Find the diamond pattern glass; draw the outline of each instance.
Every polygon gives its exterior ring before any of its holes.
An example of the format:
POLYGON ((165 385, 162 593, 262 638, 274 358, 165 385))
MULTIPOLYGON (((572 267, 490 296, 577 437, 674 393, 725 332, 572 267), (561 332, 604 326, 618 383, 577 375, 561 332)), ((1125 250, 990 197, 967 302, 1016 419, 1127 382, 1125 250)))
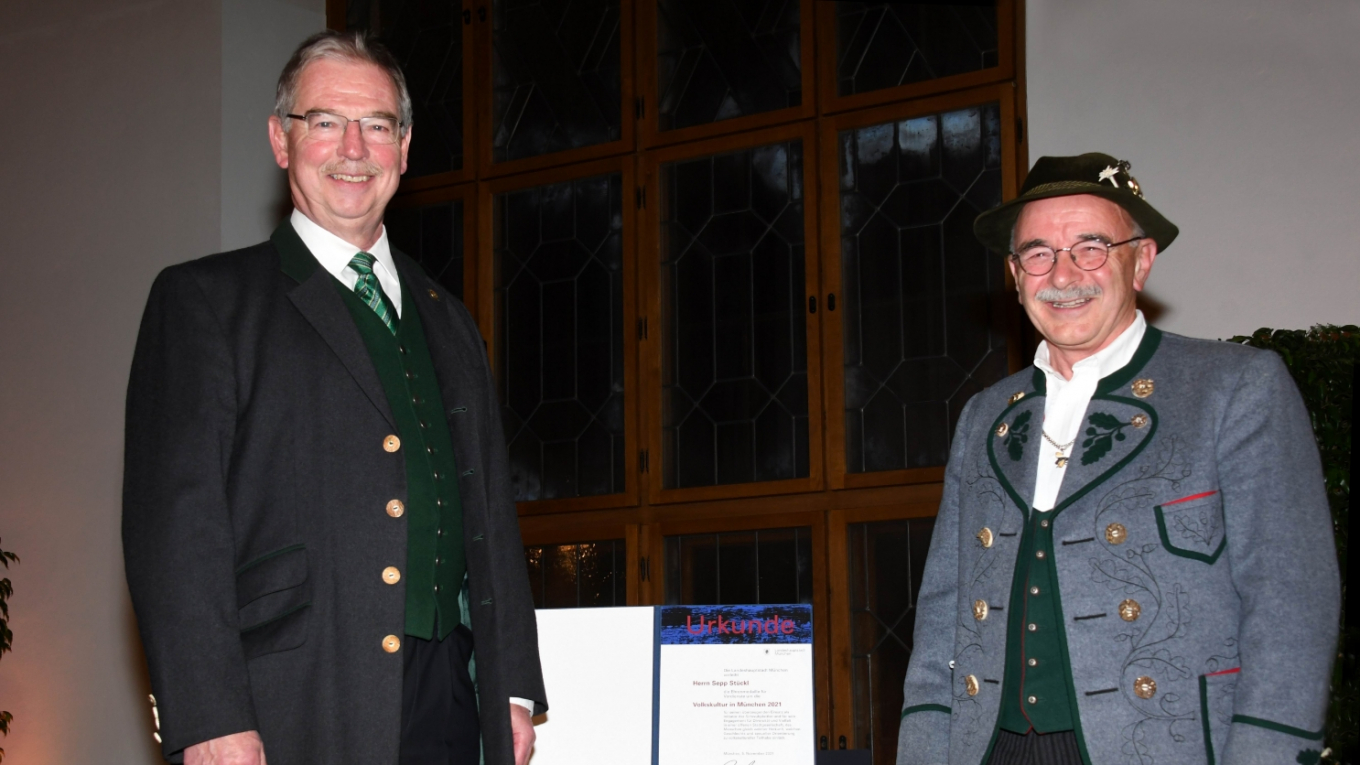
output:
POLYGON ((464 203, 462 199, 419 207, 388 207, 384 221, 390 244, 417 261, 431 277, 441 284, 453 296, 462 299, 464 292, 464 203))
POLYGON ((1006 375, 1003 258, 989 253, 972 235, 974 217, 1001 202, 1000 112, 996 103, 845 131, 838 135, 841 236, 846 470, 851 473, 945 465, 954 425, 967 398, 1006 375))
POLYGON ((502 162, 619 140, 622 116, 619 0, 495 0, 493 36, 493 160, 502 162))
POLYGON ((624 400, 622 256, 622 177, 612 174, 497 194, 494 201, 494 237, 497 367, 504 426, 516 499, 520 501, 609 494, 624 491, 624 400))
POLYGON ((837 86, 839 95, 845 96, 995 67, 998 63, 998 29, 996 3, 980 0, 969 3, 836 2, 837 86))
POLYGON ((779 529, 670 536, 665 537, 665 603, 669 605, 812 603, 811 532, 809 526, 779 529))
POLYGON ((401 66, 412 98, 413 121, 418 127, 413 134, 405 177, 416 177, 462 169, 464 156, 463 103, 463 27, 461 2, 444 0, 352 0, 347 5, 348 29, 367 29, 389 48, 401 66))
POLYGON ((668 164, 662 167, 661 238, 663 449, 663 486, 676 488, 797 478, 809 475, 806 336, 804 311, 804 227, 803 148, 799 140, 668 164))
POLYGON ((927 518, 854 524, 847 525, 851 621, 852 688, 855 748, 872 750, 873 765, 893 765, 896 761, 900 711, 903 707, 903 683, 913 647, 915 607, 935 519, 927 518))
POLYGON ((626 561, 626 548, 623 538, 573 544, 524 547, 534 608, 610 607, 626 605, 626 581, 624 577, 626 561))
POLYGON ((661 131, 703 124, 800 105, 801 101, 801 77, 799 0, 707 0, 701 4, 689 0, 660 0, 657 5, 659 122, 661 131))

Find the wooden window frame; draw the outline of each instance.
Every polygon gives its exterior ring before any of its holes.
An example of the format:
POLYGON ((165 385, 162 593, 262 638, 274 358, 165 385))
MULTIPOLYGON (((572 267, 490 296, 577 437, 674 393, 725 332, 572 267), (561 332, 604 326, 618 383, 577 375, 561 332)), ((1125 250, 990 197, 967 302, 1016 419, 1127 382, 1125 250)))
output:
POLYGON ((816 35, 812 29, 816 16, 814 6, 822 4, 816 0, 800 0, 800 72, 802 96, 800 105, 710 123, 663 131, 658 128, 660 93, 657 79, 658 33, 658 9, 656 0, 638 0, 636 45, 638 52, 637 64, 640 116, 638 120, 639 148, 649 149, 733 133, 746 132, 783 123, 813 118, 817 113, 815 62, 816 35))
MULTIPOLYGON (((842 294, 839 168, 838 138, 841 131, 999 102, 1001 117, 1002 163, 1002 197, 1013 198, 1017 192, 1016 131, 1014 90, 1008 83, 983 87, 833 116, 821 122, 822 234, 822 275, 823 303, 829 296, 842 294)), ((847 473, 845 459, 843 311, 824 311, 822 315, 825 353, 824 411, 826 426, 827 477, 830 486, 839 489, 941 482, 944 477, 944 466, 926 467, 859 473, 847 473)), ((1008 341, 1008 366, 1014 366, 1008 341)))
POLYGON ((660 274, 661 251, 660 230, 661 203, 660 183, 661 165, 801 139, 804 149, 804 300, 815 299, 819 289, 819 259, 817 251, 817 149, 815 121, 802 122, 663 148, 649 152, 642 157, 643 200, 653 200, 643 211, 638 241, 648 243, 638 249, 639 292, 647 325, 655 328, 642 343, 644 364, 642 375, 649 461, 658 467, 648 472, 648 499, 651 504, 677 503, 730 498, 813 492, 823 489, 822 418, 816 409, 821 399, 821 340, 817 314, 805 312, 808 403, 809 476, 803 478, 683 488, 664 488, 661 473, 663 441, 662 415, 664 395, 661 372, 665 320, 661 313, 660 274))
MULTIPOLYGON (((486 22, 482 27, 475 53, 479 70, 486 73, 481 84, 486 86, 477 90, 477 110, 481 124, 486 125, 487 136, 477 136, 474 142, 481 171, 480 178, 491 179, 633 153, 636 147, 636 122, 633 107, 636 95, 634 78, 636 41, 634 19, 634 0, 620 0, 619 32, 620 36, 620 138, 609 142, 502 162, 494 162, 494 147, 491 133, 494 129, 494 54, 493 9, 488 9, 486 22)), ((483 8, 493 0, 483 0, 483 8)))
POLYGON ((506 177, 479 183, 478 236, 483 245, 478 254, 477 272, 485 300, 480 301, 479 320, 492 369, 498 369, 496 334, 494 220, 496 195, 508 192, 616 173, 621 175, 622 203, 622 275, 623 304, 620 329, 623 333, 625 484, 623 493, 517 502, 520 516, 637 506, 639 499, 639 455, 635 446, 639 438, 639 411, 638 348, 632 335, 637 319, 636 259, 637 221, 635 205, 629 204, 629 190, 635 188, 635 162, 631 156, 620 156, 551 169, 539 173, 506 177))
POLYGON ((819 52, 818 87, 824 114, 832 114, 923 97, 950 91, 967 89, 991 83, 1008 82, 1016 79, 1018 55, 1021 41, 1017 38, 1017 30, 1024 33, 1022 0, 997 0, 998 66, 990 68, 841 97, 837 92, 837 38, 835 2, 817 2, 816 26, 819 52))

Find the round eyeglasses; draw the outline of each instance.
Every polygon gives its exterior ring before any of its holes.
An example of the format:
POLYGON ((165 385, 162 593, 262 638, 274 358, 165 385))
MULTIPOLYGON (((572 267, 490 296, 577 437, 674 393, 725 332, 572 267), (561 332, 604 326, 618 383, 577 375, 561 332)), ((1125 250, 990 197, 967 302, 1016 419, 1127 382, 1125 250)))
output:
POLYGON ((1098 238, 1080 242, 1070 247, 1055 249, 1046 245, 1038 245, 1026 248, 1019 252, 1013 252, 1009 255, 1021 268, 1024 272, 1032 276, 1043 276, 1053 269, 1059 253, 1068 252, 1077 268, 1087 271, 1094 271, 1104 265, 1112 248, 1142 240, 1147 237, 1141 236, 1114 243, 1106 243, 1098 238))
POLYGON ((349 123, 354 122, 359 124, 361 137, 365 142, 375 144, 392 144, 397 142, 400 133, 401 123, 395 118, 384 116, 372 116, 353 119, 325 112, 312 111, 305 115, 287 114, 289 118, 302 121, 306 125, 307 137, 313 140, 328 142, 340 142, 345 136, 349 123))

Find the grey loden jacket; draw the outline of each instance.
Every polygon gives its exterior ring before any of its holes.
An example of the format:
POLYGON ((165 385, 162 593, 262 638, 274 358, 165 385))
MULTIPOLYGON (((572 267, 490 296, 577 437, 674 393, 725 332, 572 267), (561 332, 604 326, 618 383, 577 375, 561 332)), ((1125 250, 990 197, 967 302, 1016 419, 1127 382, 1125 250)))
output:
MULTIPOLYGON (((165 757, 177 762, 188 745, 250 728, 260 731, 270 765, 396 765, 399 749, 403 655, 384 651, 384 637, 404 637, 404 587, 385 584, 381 571, 406 564, 406 516, 389 511, 393 500, 407 500, 403 449, 388 453, 382 444, 396 428, 381 382, 335 283, 285 221, 264 244, 167 268, 152 287, 133 360, 127 400, 123 533, 126 572, 150 672, 165 757)), ((424 328, 444 404, 458 467, 484 758, 487 765, 513 763, 508 697, 533 699, 540 714, 546 707, 534 616, 493 381, 480 334, 467 311, 411 259, 394 250, 394 261, 424 328)))
MULTIPOLYGON (((1101 381, 1088 409, 1051 519, 1063 630, 1058 639, 1071 667, 1068 694, 1083 758, 1090 764, 1280 763, 1318 762, 1338 627, 1339 578, 1319 456, 1303 402, 1278 355, 1233 344, 1186 338, 1149 328, 1131 363, 1101 381), (1132 598, 1142 609, 1132 622, 1120 617, 1120 603, 1132 598)), ((897 763, 971 765, 985 762, 996 735, 1005 665, 1006 615, 978 619, 972 606, 978 599, 1004 608, 1009 601, 1020 534, 1030 511, 1044 410, 1045 376, 1033 366, 976 395, 961 414, 947 469, 944 492, 917 606, 915 645, 905 683, 897 763)))

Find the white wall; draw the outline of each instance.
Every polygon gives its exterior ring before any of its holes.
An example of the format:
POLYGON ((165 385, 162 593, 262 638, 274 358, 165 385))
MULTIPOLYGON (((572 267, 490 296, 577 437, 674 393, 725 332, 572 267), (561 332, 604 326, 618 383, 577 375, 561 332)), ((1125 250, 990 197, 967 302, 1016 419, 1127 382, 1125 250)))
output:
POLYGON ((0 4, 0 87, 9 124, 0 197, 0 273, 7 287, 0 308, 0 547, 20 553, 23 562, 7 572, 16 590, 11 602, 14 651, 0 659, 0 708, 15 714, 11 734, 0 741, 10 763, 143 765, 161 762, 151 731, 144 666, 126 591, 119 533, 124 392, 138 322, 152 278, 164 266, 266 236, 275 221, 267 205, 238 208, 224 198, 275 199, 281 185, 268 152, 264 129, 277 73, 296 43, 325 24, 322 0, 47 0, 0 4))
POLYGON ((1249 333, 1260 327, 1305 328, 1317 323, 1360 323, 1360 86, 1360 3, 1349 0, 1027 0, 1027 71, 1030 157, 1100 151, 1130 160, 1149 202, 1181 228, 1181 236, 1156 263, 1148 289, 1159 326, 1178 333, 1213 338, 1249 333))
POLYGON ((302 40, 325 27, 324 0, 225 0, 222 5, 221 250, 225 251, 251 245, 266 239, 282 217, 291 210, 285 174, 275 165, 267 140, 267 119, 273 108, 276 82, 291 53, 302 40))

